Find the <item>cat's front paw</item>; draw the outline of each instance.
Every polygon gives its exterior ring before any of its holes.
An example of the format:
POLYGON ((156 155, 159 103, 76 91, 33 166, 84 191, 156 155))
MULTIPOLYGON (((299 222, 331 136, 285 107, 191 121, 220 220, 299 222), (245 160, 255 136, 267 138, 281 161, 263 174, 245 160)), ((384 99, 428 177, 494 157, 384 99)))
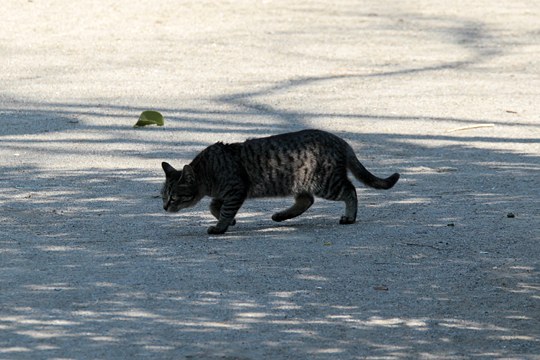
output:
POLYGON ((209 235, 215 235, 222 234, 226 232, 227 228, 219 228, 215 226, 210 226, 207 231, 209 235))
POLYGON ((356 220, 354 218, 350 218, 346 216, 342 216, 339 223, 342 224, 354 224, 356 220))

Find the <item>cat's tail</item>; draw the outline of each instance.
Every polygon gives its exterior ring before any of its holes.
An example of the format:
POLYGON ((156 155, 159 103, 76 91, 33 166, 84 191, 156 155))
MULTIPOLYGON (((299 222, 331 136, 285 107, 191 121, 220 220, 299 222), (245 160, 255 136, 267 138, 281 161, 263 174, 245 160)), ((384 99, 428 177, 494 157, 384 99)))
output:
POLYGON ((347 167, 358 180, 362 182, 366 185, 378 189, 390 189, 396 184, 400 177, 400 173, 395 173, 387 178, 383 179, 376 176, 369 172, 359 161, 351 148, 348 152, 347 157, 347 167))

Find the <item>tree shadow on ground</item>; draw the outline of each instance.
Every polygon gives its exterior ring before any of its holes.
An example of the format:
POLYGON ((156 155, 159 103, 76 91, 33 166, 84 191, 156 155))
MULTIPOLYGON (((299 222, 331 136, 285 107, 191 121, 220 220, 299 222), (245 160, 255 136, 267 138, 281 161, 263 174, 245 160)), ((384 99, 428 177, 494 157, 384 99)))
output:
MULTIPOLYGON (((222 238, 206 237, 205 228, 214 221, 205 209, 207 202, 191 212, 175 217, 162 214, 157 177, 131 168, 57 171, 35 166, 5 166, 2 170, 2 255, 2 320, 1 351, 8 356, 39 357, 78 357, 92 352, 96 357, 123 356, 146 356, 200 358, 241 358, 247 352, 250 358, 291 356, 312 358, 370 356, 397 358, 426 354, 442 357, 468 356, 475 343, 482 344, 472 355, 487 358, 534 354, 538 346, 537 317, 540 286, 534 234, 538 198, 531 197, 539 171, 537 157, 471 147, 468 138, 443 136, 438 138, 422 136, 422 140, 450 140, 460 144, 429 148, 415 143, 419 136, 388 134, 348 134, 349 138, 362 143, 377 144, 364 152, 366 166, 383 177, 398 168, 404 177, 394 190, 382 192, 359 188, 359 223, 346 228, 337 224, 343 205, 319 200, 306 215, 285 224, 273 224, 268 216, 291 200, 249 201, 240 212, 238 225, 222 238)), ((528 139, 473 138, 481 142, 522 142, 528 139)), ((108 142, 138 141, 138 146, 149 146, 149 142, 117 136, 108 142)), ((20 132, 8 134, 12 146, 20 132)), ((146 156, 126 152, 125 158, 146 156)), ((67 145, 56 151, 71 151, 67 145)), ((364 115, 353 120, 364 121, 364 115)))
MULTIPOLYGON (((540 292, 538 265, 538 157, 474 147, 469 143, 531 143, 530 139, 349 133, 346 139, 371 145, 359 153, 369 169, 382 176, 398 169, 404 176, 396 188, 387 192, 360 190, 359 224, 345 227, 336 224, 343 206, 320 200, 302 217, 283 224, 272 223, 268 215, 291 200, 249 201, 240 212, 238 225, 221 238, 207 237, 204 229, 214 221, 202 205, 175 218, 162 213, 157 174, 126 167, 111 170, 99 167, 68 171, 21 163, 2 166, 0 177, 0 265, 3 276, 0 285, 0 356, 28 358, 123 358, 128 357, 252 359, 263 358, 400 358, 423 357, 452 358, 501 358, 537 355, 539 347, 538 319, 540 292), (428 147, 416 141, 451 141, 450 145, 428 147)), ((257 136, 305 127, 308 119, 335 116, 358 122, 412 119, 400 115, 336 114, 282 110, 264 102, 264 96, 312 84, 352 78, 370 78, 462 69, 503 52, 479 23, 444 23, 451 37, 472 50, 472 58, 373 74, 326 75, 293 79, 256 91, 227 94, 213 100, 236 110, 167 109, 170 130, 188 134, 184 139, 156 137, 157 129, 135 137, 111 118, 130 124, 143 108, 97 104, 33 103, 22 113, 17 106, 0 109, 3 118, 14 119, 0 130, 3 151, 82 156, 85 152, 69 148, 72 141, 82 141, 99 156, 114 156, 127 160, 186 158, 209 143, 185 138, 195 133, 223 138, 257 136), (82 131, 96 135, 90 138, 62 137, 82 131), (119 148, 128 144, 133 148, 118 153, 119 148), (252 118, 271 119, 261 124, 252 118)), ((431 118, 465 124, 484 123, 487 119, 431 118)), ((530 123, 498 123, 504 126, 537 126, 530 123)))

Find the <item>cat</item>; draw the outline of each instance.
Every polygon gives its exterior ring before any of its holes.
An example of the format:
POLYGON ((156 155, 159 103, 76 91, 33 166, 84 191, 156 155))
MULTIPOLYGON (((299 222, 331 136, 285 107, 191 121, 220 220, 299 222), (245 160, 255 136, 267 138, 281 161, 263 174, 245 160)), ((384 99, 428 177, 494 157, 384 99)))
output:
POLYGON ((164 209, 168 212, 177 212, 182 209, 194 206, 205 196, 211 196, 210 210, 213 216, 218 219, 217 225, 208 227, 208 234, 224 234, 229 226, 236 225, 235 217, 246 198, 294 196, 295 203, 287 209, 273 214, 272 219, 278 222, 297 217, 306 211, 314 202, 314 196, 345 202, 345 215, 341 217, 340 224, 351 224, 356 221, 357 211, 357 198, 356 189, 347 176, 347 169, 359 180, 368 186, 378 189, 391 189, 401 176, 397 172, 385 179, 378 178, 372 174, 360 163, 351 147, 346 141, 335 135, 321 130, 303 130, 262 138, 249 139, 242 143, 226 144, 219 142, 206 148, 181 170, 177 170, 166 162, 161 163, 166 177, 161 193, 164 209))

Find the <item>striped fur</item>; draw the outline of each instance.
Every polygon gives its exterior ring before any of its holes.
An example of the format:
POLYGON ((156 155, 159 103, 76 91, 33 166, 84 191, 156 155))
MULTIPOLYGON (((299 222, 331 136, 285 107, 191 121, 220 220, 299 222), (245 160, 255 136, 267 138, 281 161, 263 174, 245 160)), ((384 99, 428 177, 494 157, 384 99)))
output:
POLYGON ((210 146, 197 155, 194 160, 180 171, 165 162, 161 163, 167 177, 162 190, 164 209, 170 212, 175 212, 194 205, 205 196, 213 197, 209 210, 219 221, 208 229, 209 234, 223 234, 229 226, 235 224, 234 217, 246 198, 286 196, 294 196, 295 202, 290 208, 276 213, 271 217, 275 221, 283 221, 300 215, 313 204, 315 197, 345 202, 345 215, 341 217, 340 224, 351 224, 355 222, 357 210, 357 196, 355 188, 347 176, 347 169, 359 180, 368 186, 380 189, 389 189, 399 180, 398 172, 385 179, 378 178, 365 169, 355 155, 351 147, 342 139, 330 133, 318 130, 305 130, 263 138, 250 139, 242 143, 224 144, 220 142, 210 146))

